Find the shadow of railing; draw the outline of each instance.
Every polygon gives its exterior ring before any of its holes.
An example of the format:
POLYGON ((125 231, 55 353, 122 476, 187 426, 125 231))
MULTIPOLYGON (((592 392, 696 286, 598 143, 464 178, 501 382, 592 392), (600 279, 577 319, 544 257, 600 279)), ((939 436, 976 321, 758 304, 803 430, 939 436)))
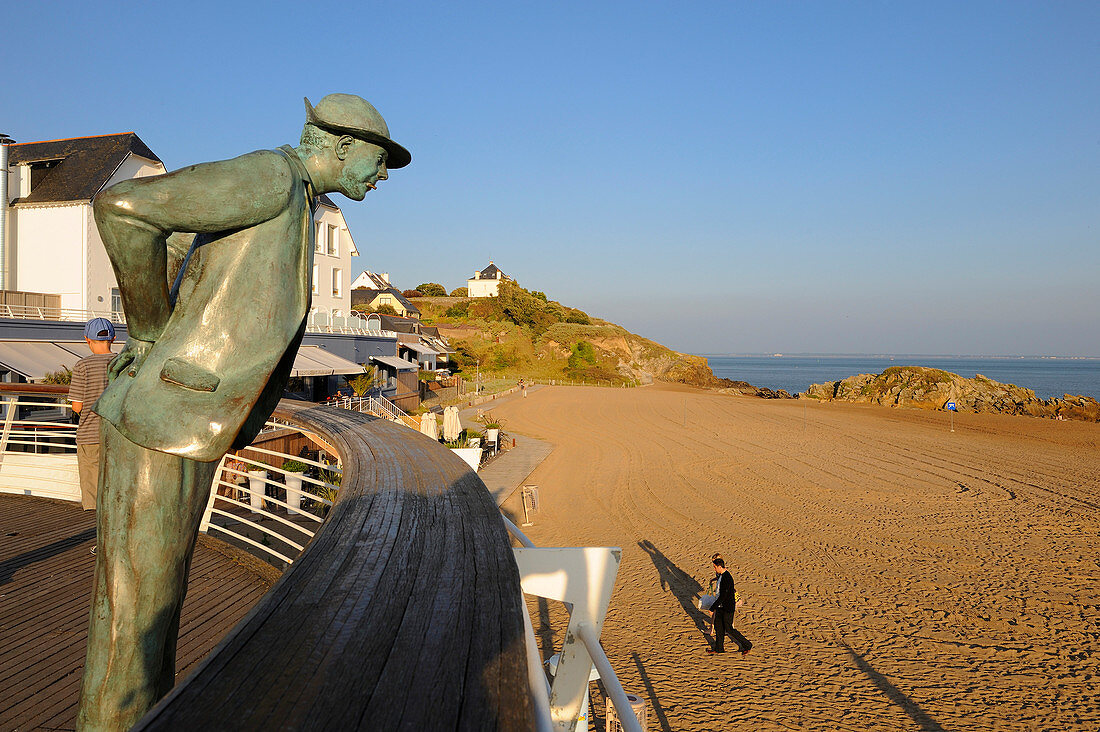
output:
POLYGON ((94 527, 21 554, 4 561, 0 562, 0 585, 8 583, 17 571, 41 561, 46 560, 82 543, 95 539, 96 531, 94 527))
POLYGON ((518 573, 504 525, 482 481, 459 459, 436 442, 406 428, 365 414, 283 401, 274 416, 316 434, 337 450, 344 470, 338 499, 313 539, 270 591, 190 676, 175 687, 134 729, 533 729, 534 723, 526 667, 523 611, 518 573))
POLYGON ((883 692, 891 702, 900 707, 919 727, 922 732, 944 732, 944 728, 914 701, 890 681, 887 677, 877 670, 843 640, 839 640, 839 644, 849 653, 857 667, 866 674, 873 684, 883 692))

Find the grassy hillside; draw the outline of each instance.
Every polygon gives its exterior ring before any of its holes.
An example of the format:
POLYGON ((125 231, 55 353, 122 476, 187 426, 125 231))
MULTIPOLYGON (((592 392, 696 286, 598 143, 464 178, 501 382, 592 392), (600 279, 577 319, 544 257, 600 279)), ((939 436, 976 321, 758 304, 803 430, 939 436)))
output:
POLYGON ((500 297, 491 298, 422 297, 415 300, 425 325, 436 325, 457 351, 456 360, 460 368, 472 371, 477 361, 481 370, 508 376, 569 380, 608 381, 614 384, 645 384, 655 379, 709 386, 716 381, 704 358, 679 353, 630 332, 618 325, 592 317, 582 311, 548 299, 543 293, 528 291, 513 282, 501 283, 500 297))

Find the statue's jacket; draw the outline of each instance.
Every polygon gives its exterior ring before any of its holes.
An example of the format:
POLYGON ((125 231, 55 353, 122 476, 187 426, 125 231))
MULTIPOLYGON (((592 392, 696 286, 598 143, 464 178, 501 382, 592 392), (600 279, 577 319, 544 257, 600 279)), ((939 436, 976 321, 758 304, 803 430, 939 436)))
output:
POLYGON ((111 383, 92 409, 132 441, 144 447, 199 461, 216 461, 229 450, 248 446, 282 397, 304 330, 310 304, 313 257, 313 193, 309 174, 289 147, 251 153, 232 160, 196 165, 162 176, 125 181, 102 192, 94 202, 94 215, 118 278, 131 337, 153 342, 140 369, 127 368, 111 383))

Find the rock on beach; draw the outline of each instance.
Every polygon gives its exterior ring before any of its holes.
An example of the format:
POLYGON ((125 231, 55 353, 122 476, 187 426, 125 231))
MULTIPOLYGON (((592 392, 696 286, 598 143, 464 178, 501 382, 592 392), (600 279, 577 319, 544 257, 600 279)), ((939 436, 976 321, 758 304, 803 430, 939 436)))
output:
POLYGON ((1040 399, 1033 390, 1011 384, 1003 384, 980 374, 971 379, 939 369, 913 366, 890 367, 880 374, 860 374, 838 381, 812 385, 798 397, 826 401, 841 401, 925 409, 945 409, 948 402, 954 402, 959 412, 993 413, 1079 420, 1094 422, 1100 421, 1100 402, 1091 397, 1067 394, 1060 398, 1040 399))

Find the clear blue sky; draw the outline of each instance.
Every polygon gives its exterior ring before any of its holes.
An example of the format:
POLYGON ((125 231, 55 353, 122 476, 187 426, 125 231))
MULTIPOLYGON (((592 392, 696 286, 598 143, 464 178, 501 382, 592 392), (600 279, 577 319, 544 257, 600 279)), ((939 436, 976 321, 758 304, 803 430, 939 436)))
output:
POLYGON ((297 141, 304 115, 301 99, 339 91, 361 94, 377 106, 414 160, 360 204, 339 198, 362 254, 356 270, 388 271, 402 288, 436 280, 453 289, 490 259, 524 285, 682 350, 697 352, 865 352, 1100 355, 1100 2, 589 3, 45 3, 6 7, 0 130, 22 141, 134 130, 171 168, 297 141))

